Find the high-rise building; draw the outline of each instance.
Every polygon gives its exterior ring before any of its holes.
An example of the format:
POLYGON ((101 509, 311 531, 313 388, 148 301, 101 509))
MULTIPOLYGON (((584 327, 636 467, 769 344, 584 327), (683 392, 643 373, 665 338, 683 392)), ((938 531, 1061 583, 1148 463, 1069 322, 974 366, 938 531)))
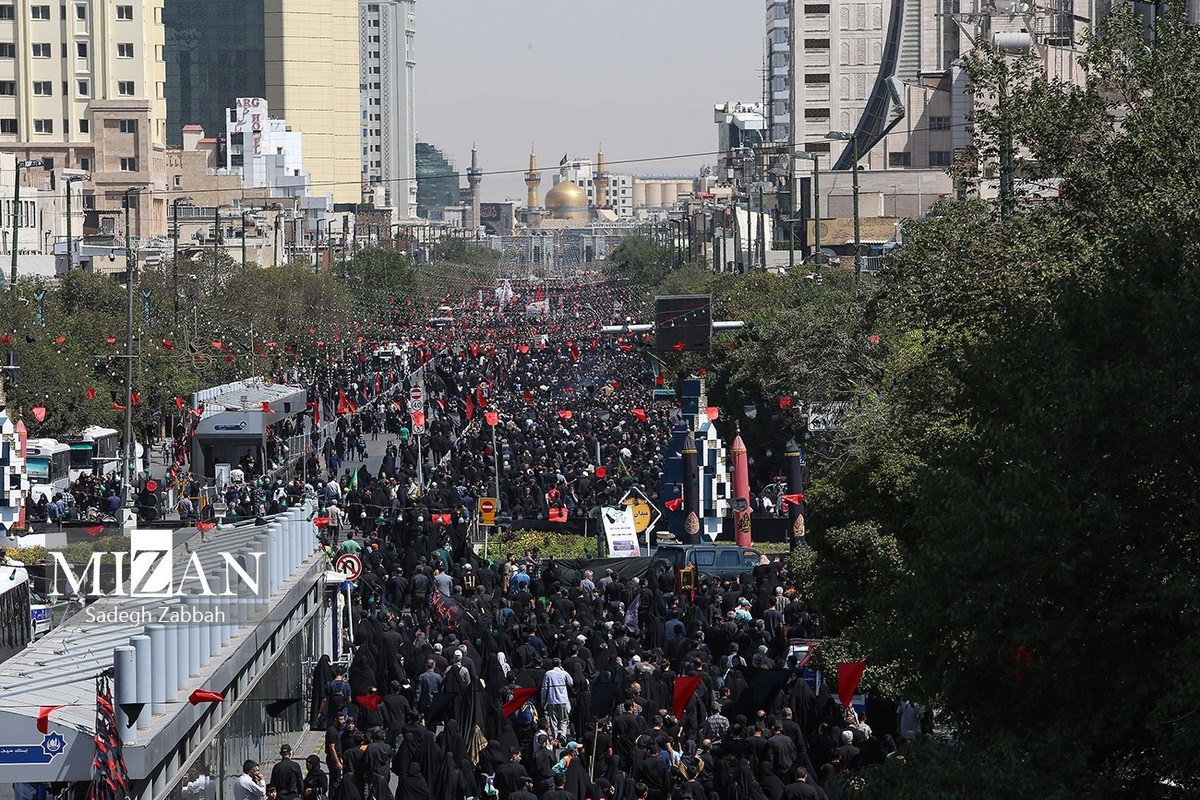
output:
POLYGON ((790 114, 791 99, 790 94, 792 74, 791 66, 792 58, 791 23, 793 0, 767 0, 767 19, 766 23, 768 100, 770 123, 768 131, 770 142, 788 142, 790 138, 791 121, 790 114))
POLYGON ((392 208, 394 219, 407 220, 417 216, 415 96, 415 0, 359 0, 360 100, 363 192, 365 197, 382 190, 382 197, 376 204, 392 208))
POLYGON ((0 3, 0 143, 22 142, 40 145, 91 141, 93 109, 106 101, 142 101, 148 126, 147 136, 160 143, 166 134, 162 24, 162 0, 82 0, 50 3, 45 0, 6 0, 0 3))
POLYGON ((200 124, 207 130, 225 130, 224 109, 235 107, 237 97, 265 97, 273 111, 304 135, 305 164, 311 173, 315 192, 332 194, 336 201, 358 203, 361 198, 360 160, 357 146, 347 146, 359 140, 359 77, 358 8, 348 3, 310 0, 167 0, 164 16, 166 37, 165 57, 168 65, 172 136, 186 124, 200 124))
POLYGON ((167 87, 167 141, 173 145, 180 145, 184 125, 200 125, 205 131, 220 132, 225 130, 227 108, 233 107, 236 97, 266 97, 264 7, 263 0, 165 0, 164 14, 167 87))
MULTIPOLYGON (((831 141, 827 136, 831 131, 855 134, 863 169, 944 169, 952 163, 954 151, 968 143, 967 116, 972 105, 960 59, 977 41, 987 41, 1010 51, 1017 48, 1040 56, 1050 77, 1079 80, 1082 34, 1110 9, 1110 0, 1047 0, 1038 4, 1017 0, 832 0, 823 3, 800 0, 767 0, 769 36, 775 15, 789 19, 791 44, 790 79, 792 102, 789 115, 791 140, 795 147, 816 153, 829 153, 828 167, 850 169, 853 149, 851 141, 831 141)), ((772 125, 776 128, 779 106, 772 107, 772 125)))
POLYGON ((332 194, 335 202, 356 203, 361 201, 361 161, 356 143, 360 139, 358 10, 352 3, 323 0, 266 0, 264 14, 266 85, 265 97, 277 114, 304 135, 305 166, 311 173, 316 194, 332 194))
MULTIPOLYGON (((82 210, 117 213, 122 209, 126 187, 152 183, 151 175, 161 164, 166 132, 165 76, 161 19, 163 0, 74 0, 52 3, 42 0, 0 0, 0 147, 25 159, 46 159, 51 173, 61 176, 64 169, 90 173, 90 179, 77 186, 79 197, 73 216, 82 210)), ((132 195, 131 229, 137 236, 156 229, 163 218, 163 204, 149 191, 132 195)), ((44 178, 42 169, 23 172, 26 185, 44 178)), ((65 214, 55 211, 54 236, 65 227, 65 214)))

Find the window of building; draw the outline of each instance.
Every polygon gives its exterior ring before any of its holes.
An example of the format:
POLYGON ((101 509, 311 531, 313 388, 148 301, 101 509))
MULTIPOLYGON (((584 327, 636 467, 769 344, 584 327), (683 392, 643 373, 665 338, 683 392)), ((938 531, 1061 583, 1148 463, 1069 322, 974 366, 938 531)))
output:
POLYGON ((904 151, 889 153, 889 167, 906 167, 911 166, 911 153, 904 151))
POLYGON ((4 118, 0 120, 0 134, 17 134, 17 120, 14 118, 4 118))
POLYGON ((77 79, 76 92, 77 96, 85 98, 90 96, 90 81, 86 79, 77 79))
POLYGON ((4 5, 0 5, 0 20, 15 20, 15 7, 11 4, 6 4, 4 5))
POLYGON ((118 121, 120 133, 129 134, 136 133, 137 129, 137 121, 133 119, 121 119, 118 121))
POLYGON ((930 116, 929 121, 929 130, 950 130, 951 128, 950 116, 930 116))
POLYGON ((31 16, 33 20, 50 20, 50 5, 36 5, 31 7, 31 16))
POLYGON ((117 43, 117 52, 118 58, 132 59, 134 56, 134 48, 132 43, 117 43))
POLYGON ((823 49, 827 50, 830 49, 830 40, 827 38, 806 38, 804 41, 804 45, 805 49, 809 49, 818 50, 823 49))
POLYGON ((15 58, 16 56, 15 43, 4 43, 0 42, 0 58, 15 58))
POLYGON ((34 81, 32 84, 33 95, 43 97, 52 96, 52 81, 34 81))
POLYGON ((51 58, 51 43, 35 43, 31 45, 32 56, 36 58, 51 58))
POLYGON ((131 172, 137 172, 137 159, 133 157, 121 157, 119 163, 120 171, 131 172))
POLYGON ((134 7, 131 5, 118 5, 116 8, 116 20, 122 20, 131 21, 134 19, 133 12, 134 7))
POLYGON ((91 167, 91 159, 87 157, 82 157, 84 158, 80 158, 80 169, 86 171, 90 171, 91 167))
POLYGON ((830 74, 826 73, 806 73, 804 76, 804 80, 805 84, 830 84, 830 74))
POLYGON ((830 108, 805 108, 804 115, 805 119, 830 119, 830 108))
POLYGON ((826 14, 830 13, 830 4, 806 4, 804 6, 804 14, 826 14))
POLYGON ((78 58, 84 59, 88 58, 89 50, 89 43, 86 41, 76 42, 76 54, 78 58))
POLYGON ((82 134, 88 134, 90 131, 90 123, 88 119, 84 118, 79 120, 79 132, 82 134))
POLYGON ((75 5, 75 18, 79 21, 87 21, 88 5, 80 3, 75 5))
POLYGON ((41 134, 51 134, 54 130, 53 119, 34 119, 34 132, 41 134))
POLYGON ((0 81, 0 96, 16 96, 16 81, 0 81))
POLYGON ((118 94, 122 96, 133 96, 135 92, 134 81, 118 81, 118 94))
POLYGON ((929 165, 932 167, 947 167, 951 165, 952 161, 952 155, 951 151, 930 151, 929 156, 929 165))

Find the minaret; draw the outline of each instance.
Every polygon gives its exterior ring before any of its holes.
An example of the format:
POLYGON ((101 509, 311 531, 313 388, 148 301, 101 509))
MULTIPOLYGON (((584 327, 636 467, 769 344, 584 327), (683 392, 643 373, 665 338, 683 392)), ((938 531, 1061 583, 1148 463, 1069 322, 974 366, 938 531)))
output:
POLYGON ((525 181, 527 188, 527 197, 526 206, 529 211, 540 207, 539 192, 539 188, 541 181, 540 174, 537 169, 537 165, 536 156, 531 148, 529 159, 529 169, 525 176, 525 181))
POLYGON ((468 222, 468 226, 472 233, 472 236, 476 235, 480 224, 480 185, 484 174, 478 164, 477 151, 473 143, 471 154, 471 165, 467 172, 467 177, 470 193, 470 212, 468 222))
POLYGON ((596 208, 605 208, 610 205, 608 192, 609 178, 605 170, 604 154, 601 145, 597 155, 595 172, 593 177, 594 195, 594 204, 596 208))

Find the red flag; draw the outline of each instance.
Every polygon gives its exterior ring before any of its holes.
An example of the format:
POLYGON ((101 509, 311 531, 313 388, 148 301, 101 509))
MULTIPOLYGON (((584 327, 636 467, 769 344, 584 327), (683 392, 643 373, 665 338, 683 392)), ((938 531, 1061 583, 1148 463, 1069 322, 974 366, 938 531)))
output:
POLYGON ((140 394, 137 391, 131 392, 131 398, 134 405, 138 405, 140 402, 140 394))
POLYGON ((857 662, 842 662, 837 665, 838 675, 838 695, 844 707, 850 707, 853 696, 864 674, 866 664, 865 660, 857 662))
POLYGON ((527 404, 532 402, 533 397, 533 393, 530 391, 525 391, 523 394, 524 399, 527 404))
POLYGON ((271 407, 269 401, 263 401, 261 407, 262 413, 271 413, 271 407))
POLYGON ((211 346, 215 349, 220 350, 223 346, 223 342, 215 340, 211 342, 211 346))
POLYGON ((683 713, 694 694, 700 682, 700 676, 677 676, 674 681, 673 704, 674 715, 678 718, 682 717, 683 713))
POLYGON ((496 426, 498 423, 498 412, 494 411, 485 411, 485 417, 486 423, 491 426, 496 426))
POLYGON ((672 345, 672 349, 677 352, 681 352, 684 350, 685 346, 684 342, 679 341, 672 345))
POLYGON ((196 527, 199 531, 203 533, 213 529, 216 527, 216 523, 211 521, 201 521, 197 522, 196 527))
POLYGON ((505 717, 510 717, 537 694, 539 688, 533 687, 520 687, 514 689, 512 699, 505 703, 502 710, 505 717))
POLYGON ((641 408, 635 408, 631 410, 632 415, 637 419, 642 422, 647 422, 647 414, 645 410, 641 408))
POLYGON ((477 357, 479 349, 477 343, 470 343, 469 347, 472 358, 477 357))
POLYGON ((558 415, 563 419, 571 419, 574 413, 570 410, 559 410, 558 415))
POLYGON ((331 517, 323 516, 317 516, 312 519, 313 525, 319 529, 323 529, 331 523, 332 519, 331 517))
POLYGON ((319 401, 305 403, 307 406, 312 408, 313 416, 313 427, 316 428, 319 424, 319 401))
POLYGON ((470 395, 466 396, 465 409, 465 417, 468 422, 472 420, 475 412, 475 407, 470 395))
POLYGON ((348 399, 343 389, 338 389, 338 400, 335 413, 339 415, 349 413, 350 409, 348 399))
POLYGON ((47 414, 47 409, 43 406, 34 406, 31 410, 34 417, 38 423, 44 422, 47 414))
POLYGON ((569 351, 571 356, 574 361, 579 361, 580 351, 578 347, 574 345, 570 345, 569 351))
POLYGON ((487 399, 484 393, 483 385, 481 384, 477 386, 475 393, 475 403, 480 408, 486 407, 487 403, 487 399))
POLYGON ((55 710, 64 706, 61 703, 56 705, 40 706, 38 712, 36 726, 39 733, 46 735, 49 733, 49 715, 55 710))
POLYGON ((126 407, 123 405, 118 403, 113 403, 112 408, 117 411, 126 411, 126 407))
POLYGON ((796 493, 794 494, 785 494, 781 495, 781 499, 789 503, 798 505, 803 502, 804 497, 803 493, 796 493))
POLYGON ((779 403, 779 408, 782 410, 786 410, 792 408, 793 401, 791 397, 784 396, 780 398, 779 403))
POLYGON ((529 353, 530 347, 527 345, 521 345, 517 348, 520 353, 525 354, 529 353))
POLYGON ((179 396, 174 397, 174 402, 177 409, 181 409, 183 405, 183 399, 179 396))
POLYGON ((197 689, 190 694, 188 699, 190 704, 195 705, 204 702, 221 702, 225 699, 222 693, 205 690, 197 689))
POLYGON ((167 350, 174 350, 174 344, 169 341, 164 339, 161 342, 162 347, 167 350))
POLYGON ((673 498, 675 499, 668 500, 664 502, 664 506, 671 511, 678 511, 683 505, 683 498, 673 498))
POLYGON ((382 702, 383 698, 382 694, 374 694, 354 695, 353 697, 355 704, 362 708, 367 709, 374 712, 382 702))
POLYGON ((411 416, 414 427, 424 427, 425 421, 425 414, 422 412, 412 412, 411 416))
POLYGON ((96 391, 94 387, 89 387, 87 390, 87 395, 89 400, 94 400, 96 395, 96 391))
POLYGON ((98 536, 104 532, 104 525, 89 525, 83 527, 82 530, 88 535, 94 537, 98 536))
POLYGON ((705 412, 707 419, 711 421, 715 421, 719 416, 719 408, 710 406, 711 407, 706 407, 705 412))

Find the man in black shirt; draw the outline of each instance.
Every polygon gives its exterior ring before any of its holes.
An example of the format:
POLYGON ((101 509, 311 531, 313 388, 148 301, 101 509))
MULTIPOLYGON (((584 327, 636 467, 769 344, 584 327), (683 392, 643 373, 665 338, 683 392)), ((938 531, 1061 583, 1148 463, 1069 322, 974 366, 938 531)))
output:
POLYGON ((342 751, 342 737, 346 730, 346 715, 343 710, 336 713, 334 722, 327 730, 325 736, 325 744, 326 764, 329 771, 329 781, 331 793, 335 790, 341 779, 343 767, 342 751))
POLYGON ((279 800, 297 800, 302 790, 303 774, 299 764, 292 759, 292 747, 285 743, 280 749, 281 759, 272 769, 269 782, 276 788, 279 800))

